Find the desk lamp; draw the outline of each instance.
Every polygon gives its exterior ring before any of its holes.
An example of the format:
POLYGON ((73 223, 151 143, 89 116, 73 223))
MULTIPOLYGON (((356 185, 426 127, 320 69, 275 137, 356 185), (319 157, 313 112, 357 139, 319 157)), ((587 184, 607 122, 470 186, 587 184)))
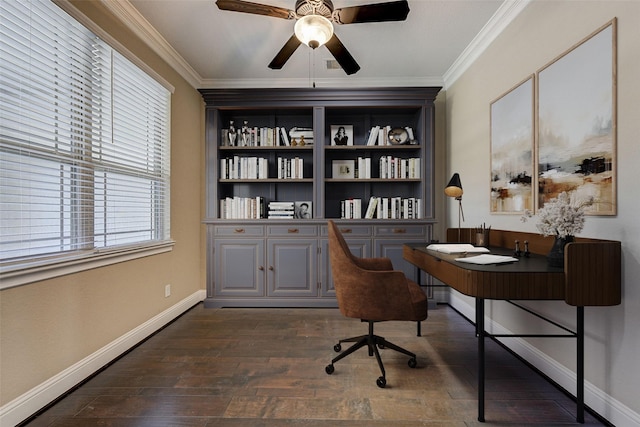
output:
POLYGON ((461 202, 463 193, 463 189, 461 183, 460 177, 458 173, 454 173, 452 177, 446 187, 444 191, 446 196, 455 198, 459 202, 459 206, 458 235, 458 242, 461 243, 461 218, 464 222, 464 216, 461 202))

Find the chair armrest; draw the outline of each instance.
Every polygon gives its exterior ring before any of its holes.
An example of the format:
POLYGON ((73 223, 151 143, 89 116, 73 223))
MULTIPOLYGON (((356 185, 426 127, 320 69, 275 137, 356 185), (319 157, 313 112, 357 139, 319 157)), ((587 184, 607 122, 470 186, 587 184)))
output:
POLYGON ((358 267, 364 270, 375 271, 389 271, 393 270, 393 266, 391 260, 385 257, 371 258, 362 258, 354 257, 354 261, 358 267))

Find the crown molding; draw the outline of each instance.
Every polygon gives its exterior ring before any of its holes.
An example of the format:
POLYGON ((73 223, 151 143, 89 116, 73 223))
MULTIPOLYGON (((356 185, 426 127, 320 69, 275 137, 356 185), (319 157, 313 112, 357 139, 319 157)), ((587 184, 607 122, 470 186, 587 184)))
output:
POLYGON ((352 77, 320 78, 293 78, 245 79, 203 79, 199 88, 206 89, 213 89, 232 88, 236 89, 249 88, 302 88, 311 87, 342 88, 365 87, 431 87, 433 86, 442 87, 443 83, 442 78, 438 77, 410 78, 396 78, 392 79, 388 78, 356 78, 352 77))
POLYGON ((444 86, 445 90, 449 87, 468 69, 499 35, 526 7, 530 3, 535 0, 505 0, 487 23, 474 38, 452 65, 443 75, 444 86))
POLYGON ((129 29, 139 37, 157 54, 165 61, 177 72, 192 86, 195 88, 201 87, 202 78, 184 59, 137 10, 131 4, 128 0, 121 1, 105 0, 100 0, 103 5, 118 19, 129 29))

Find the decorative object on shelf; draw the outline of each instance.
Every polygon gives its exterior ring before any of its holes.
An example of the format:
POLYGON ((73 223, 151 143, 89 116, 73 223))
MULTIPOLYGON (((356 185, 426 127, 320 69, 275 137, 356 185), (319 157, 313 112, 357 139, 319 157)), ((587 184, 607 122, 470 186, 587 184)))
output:
POLYGON ((406 129, 397 127, 399 128, 392 128, 388 133, 388 138, 389 142, 393 145, 400 145, 405 144, 409 142, 409 135, 406 129))
POLYGON ((294 201, 294 218, 299 219, 312 219, 312 201, 294 201))
POLYGON ((241 129, 241 136, 242 146, 246 146, 250 145, 251 137, 247 119, 245 120, 241 129))
POLYGON ((332 177, 335 179, 355 179, 355 160, 333 160, 332 165, 332 177))
POLYGON ((332 146, 350 146, 354 145, 353 138, 353 125, 331 125, 331 134, 332 138, 331 143, 332 146))
POLYGON ((237 136, 237 131, 234 125, 234 121, 232 120, 231 119, 228 131, 229 145, 230 146, 236 146, 237 136))
MULTIPOLYGON (((564 263, 564 246, 574 240, 574 236, 582 230, 584 226, 585 216, 585 209, 595 203, 593 197, 588 197, 582 201, 572 201, 570 195, 566 192, 562 192, 554 199, 549 200, 537 213, 538 217, 538 221, 536 225, 538 231, 545 236, 555 236, 556 240, 548 256, 548 261, 550 266, 559 267, 563 267, 564 263)), ((526 222, 528 218, 533 217, 533 213, 527 209, 522 217, 522 221, 526 222)))
POLYGON ((464 222, 464 217, 461 200, 462 200, 463 191, 460 177, 458 173, 454 173, 452 177, 446 187, 444 191, 446 196, 455 198, 458 202, 459 206, 458 213, 458 243, 461 239, 461 218, 464 222))
POLYGON ((303 134, 300 138, 300 141, 298 143, 299 146, 303 146, 306 145, 305 138, 304 140, 304 136, 303 134))

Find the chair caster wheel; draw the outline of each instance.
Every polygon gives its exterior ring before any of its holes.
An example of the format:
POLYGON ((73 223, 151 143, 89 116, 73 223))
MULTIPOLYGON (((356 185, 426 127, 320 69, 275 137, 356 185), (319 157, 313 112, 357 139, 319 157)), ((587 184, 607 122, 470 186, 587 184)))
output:
POLYGON ((334 345, 334 347, 333 348, 335 352, 340 352, 342 349, 341 344, 337 343, 339 344, 334 345))
POLYGON ((415 358, 411 358, 408 362, 408 366, 411 368, 416 368, 417 364, 417 360, 415 358))
POLYGON ((385 388, 386 384, 386 380, 385 377, 381 376, 376 381, 377 386, 380 388, 385 388))
POLYGON ((335 369, 333 364, 332 364, 325 366, 325 372, 330 375, 334 372, 335 369))

